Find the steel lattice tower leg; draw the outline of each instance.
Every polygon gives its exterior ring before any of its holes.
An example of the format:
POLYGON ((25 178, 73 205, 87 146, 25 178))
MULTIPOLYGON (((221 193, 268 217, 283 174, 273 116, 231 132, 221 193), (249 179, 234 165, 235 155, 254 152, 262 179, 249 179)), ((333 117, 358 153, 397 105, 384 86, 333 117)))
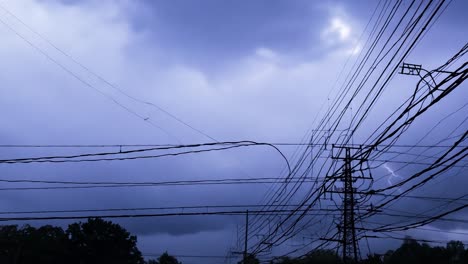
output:
POLYGON ((344 168, 344 173, 343 177, 344 185, 343 212, 343 228, 342 233, 343 253, 343 259, 344 263, 350 263, 351 259, 352 263, 356 263, 358 259, 358 247, 356 239, 355 222, 355 211, 354 213, 355 205, 354 197, 353 180, 351 162, 351 156, 349 148, 345 148, 346 153, 344 168))

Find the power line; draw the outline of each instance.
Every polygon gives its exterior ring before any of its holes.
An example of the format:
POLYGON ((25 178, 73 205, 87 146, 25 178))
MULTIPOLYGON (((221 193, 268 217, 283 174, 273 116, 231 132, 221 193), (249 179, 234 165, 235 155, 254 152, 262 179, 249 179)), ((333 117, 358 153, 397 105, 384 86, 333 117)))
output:
POLYGON ((402 225, 390 227, 376 228, 373 229, 373 231, 378 232, 399 231, 398 230, 404 231, 412 228, 421 226, 426 225, 440 219, 441 218, 452 213, 460 211, 468 207, 468 204, 465 204, 445 212, 441 214, 435 216, 429 217, 424 220, 413 223, 406 225, 402 225))
MULTIPOLYGON (((237 141, 220 141, 212 143, 197 143, 181 145, 171 144, 0 144, 0 148, 111 148, 144 147, 153 147, 157 148, 162 147, 170 147, 187 146, 221 144, 231 143, 250 142, 255 142, 250 140, 241 140, 237 141)), ((311 143, 287 142, 266 142, 260 141, 259 144, 265 144, 279 146, 324 146, 331 147, 332 145, 339 146, 339 144, 311 143)), ((405 144, 379 144, 379 146, 384 147, 407 148, 445 148, 453 146, 451 145, 431 145, 423 144, 419 145, 405 144)), ((347 144, 347 146, 368 148, 374 145, 368 144, 347 144)), ((458 146, 461 147, 467 147, 465 146, 458 146)))
MULTIPOLYGON (((128 218, 137 218, 158 217, 181 216, 212 216, 235 215, 245 215, 245 210, 233 210, 231 211, 193 212, 181 212, 169 213, 147 214, 130 214, 108 215, 92 215, 82 216, 84 215, 76 216, 60 216, 38 217, 4 217, 0 218, 0 222, 11 221, 25 221, 48 220, 75 220, 80 219, 101 218, 105 219, 128 218)), ((283 213, 289 213, 293 211, 297 211, 297 209, 293 210, 255 210, 248 212, 255 215, 260 214, 271 215, 283 213)))
POLYGON ((94 86, 89 82, 85 80, 77 74, 72 71, 66 67, 57 60, 52 57, 45 52, 36 45, 27 39, 12 27, 1 19, 0 18, 0 22, 6 27, 12 31, 19 37, 38 52, 45 56, 49 60, 58 66, 64 71, 86 86, 90 88, 103 96, 118 106, 134 116, 140 119, 163 132, 167 135, 173 137, 170 133, 160 126, 156 125, 145 117, 139 114, 135 111, 127 107, 115 99, 111 96, 105 93, 94 86))
MULTIPOLYGON (((368 235, 363 236, 367 238, 380 239, 393 239, 397 240, 406 241, 409 239, 413 239, 417 241, 418 242, 433 243, 442 244, 446 244, 450 241, 435 240, 432 240, 419 238, 415 238, 411 236, 407 237, 396 237, 389 235, 384 236, 368 235)), ((468 243, 466 242, 461 243, 466 246, 468 243)))
MULTIPOLYGON (((28 183, 51 184, 78 185, 180 185, 192 185, 218 183, 228 183, 226 184, 235 183, 245 183, 261 181, 286 180, 288 178, 262 177, 257 178, 235 178, 213 179, 203 179, 189 180, 167 181, 147 181, 141 182, 129 181, 125 182, 111 181, 67 181, 45 180, 21 179, 0 179, 0 182, 15 183, 28 183)), ((310 181, 315 181, 318 179, 312 179, 311 177, 310 181)))
MULTIPOLYGON (((175 254, 171 253, 170 255, 175 257, 178 258, 195 258, 214 259, 226 259, 224 258, 232 259, 236 259, 240 257, 235 256, 229 256, 211 255, 191 255, 179 254, 175 254)), ((159 257, 164 253, 159 254, 153 253, 144 253, 141 255, 148 257, 159 257)))
MULTIPOLYGON (((8 187, 0 188, 0 191, 11 191, 52 190, 88 189, 117 188, 127 188, 158 187, 185 186, 199 186, 203 185, 207 186, 216 185, 242 185, 263 184, 267 184, 276 183, 278 179, 266 180, 259 180, 257 179, 253 181, 244 180, 242 181, 215 181, 217 180, 195 181, 166 182, 156 183, 130 184, 111 184, 107 185, 103 184, 91 185, 93 184, 88 184, 77 186, 52 186, 30 187, 8 187)), ((315 182, 315 180, 309 180, 305 182, 315 182)))
MULTIPOLYGON (((387 87, 389 82, 394 75, 391 71, 380 86, 378 90, 374 91, 379 84, 380 80, 384 75, 385 71, 388 69, 398 67, 399 63, 394 64, 395 67, 391 66, 393 59, 397 57, 398 53, 402 53, 400 61, 402 61, 416 45, 421 38, 421 33, 425 31, 427 26, 431 24, 435 14, 437 14, 443 2, 439 2, 433 9, 428 16, 427 20, 421 25, 421 29, 414 33, 414 40, 409 40, 413 31, 428 11, 430 6, 432 6, 432 2, 425 6, 424 10, 413 20, 417 13, 414 14, 400 38, 392 46, 384 55, 384 57, 389 54, 391 59, 381 74, 380 74, 378 79, 364 101, 361 105, 360 109, 368 99, 370 101, 365 108, 364 113, 360 115, 356 114, 353 118, 353 122, 357 118, 361 117, 358 123, 356 124, 354 129, 350 128, 350 135, 347 134, 342 144, 347 144, 352 135, 356 129, 360 125, 367 115, 372 107, 374 106, 376 101, 381 95, 383 90, 387 87), (401 45, 398 48, 394 55, 389 53, 397 43, 402 41, 401 45), (409 42, 407 48, 404 48, 406 42, 409 42), (373 97, 370 96, 374 93, 373 97)), ((262 251, 262 243, 272 242, 279 245, 281 237, 285 237, 292 230, 300 230, 300 228, 295 228, 302 216, 301 214, 288 228, 284 228, 279 238, 268 241, 269 238, 263 239, 259 244, 257 253, 262 251)), ((309 209, 318 199, 318 197, 324 192, 316 192, 314 189, 304 200, 305 202, 310 201, 309 209)), ((365 75, 361 86, 361 83, 347 105, 342 112, 344 112, 355 97, 358 92, 362 89, 363 85, 367 80, 370 75, 365 75)), ((337 128, 344 114, 340 114, 339 118, 334 123, 334 128, 337 128)), ((373 63, 373 67, 371 67, 370 72, 374 71, 377 65, 373 63)), ((329 170, 335 170, 335 167, 336 163, 331 165, 329 170)), ((276 232, 280 228, 276 228, 274 233, 268 237, 276 236, 276 232)), ((280 222, 281 225, 291 218, 289 217, 280 222)), ((326 190, 327 186, 323 184, 319 188, 326 190)), ((377 57, 377 64, 381 62, 383 58, 379 60, 377 57)), ((390 36, 394 36, 395 29, 390 36)), ((393 141, 389 146, 395 145, 393 141)), ((397 28, 400 25, 401 21, 397 24, 397 28)), ((338 171, 343 168, 339 167, 336 171, 338 171)), ((396 3, 400 3, 403 1, 399 1, 396 3)), ((265 245, 263 248, 267 248, 265 245)))
MULTIPOLYGON (((201 130, 194 127, 160 106, 150 102, 142 100, 131 95, 107 80, 84 65, 46 38, 2 5, 0 7, 2 9, 18 21, 30 31, 32 32, 60 53, 69 59, 77 65, 110 87, 132 100, 152 107, 156 109, 185 126, 211 140, 217 143, 217 140, 201 130)), ((111 96, 108 95, 98 89, 80 77, 55 59, 53 58, 40 48, 27 39, 12 27, 0 19, 0 22, 12 31, 19 37, 51 61, 82 83, 98 92, 102 95, 109 99, 122 108, 136 116, 142 120, 151 124, 169 135, 166 131, 152 122, 146 117, 140 115, 134 111, 120 103, 111 96)))
MULTIPOLYGON (((434 229, 422 227, 415 227, 411 229, 414 230, 421 230, 430 232, 434 232, 448 234, 446 233, 450 234, 463 235, 468 236, 468 232, 463 232, 447 230, 438 229, 434 229)), ((384 223, 374 222, 375 221, 364 220, 363 223, 371 224, 384 225, 384 223)), ((363 230, 368 231, 372 231, 372 230, 364 228, 360 228, 363 230)), ((392 232, 406 232, 406 230, 404 231, 389 231, 392 232)))
MULTIPOLYGON (((244 210, 245 215, 245 209, 258 208, 265 206, 266 205, 254 204, 240 204, 238 205, 195 205, 179 206, 157 207, 147 207, 125 208, 109 208, 93 209, 55 210, 47 210, 25 211, 0 211, 0 214, 45 214, 68 213, 73 213, 96 212, 104 212, 127 211, 147 211, 162 210, 160 211, 169 210, 185 210, 202 209, 206 210, 211 209, 218 209, 235 208, 244 210)), ((311 211, 324 212, 337 212, 333 209, 318 209, 311 211)), ((293 204, 287 204, 283 207, 289 207, 289 208, 297 206, 293 204)))
POLYGON ((119 150, 119 152, 106 152, 90 153, 71 155, 52 156, 32 157, 26 158, 6 159, 0 160, 0 163, 8 164, 21 163, 60 163, 71 162, 75 163, 80 162, 86 162, 126 160, 144 159, 157 158, 190 154, 196 154, 206 152, 227 150, 230 149, 242 147, 259 146, 269 146, 279 153, 284 160, 289 170, 289 175, 291 172, 291 168, 288 160, 281 150, 274 145, 267 143, 262 143, 251 141, 240 141, 236 142, 218 142, 187 145, 161 146, 152 148, 125 150, 126 151, 119 150), (138 156, 110 158, 88 159, 87 157, 111 156, 118 155, 139 153, 160 150, 167 150, 187 148, 193 148, 217 146, 217 145, 226 146, 226 147, 193 150, 174 153, 167 153, 156 155, 138 156), (83 159, 76 159, 81 158, 83 159))

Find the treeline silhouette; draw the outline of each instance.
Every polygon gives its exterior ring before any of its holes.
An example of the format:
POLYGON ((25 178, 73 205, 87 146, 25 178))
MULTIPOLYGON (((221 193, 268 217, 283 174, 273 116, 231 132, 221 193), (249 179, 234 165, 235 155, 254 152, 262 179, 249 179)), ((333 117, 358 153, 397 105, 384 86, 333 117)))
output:
MULTIPOLYGON (((145 261, 137 246, 137 237, 132 235, 119 225, 99 218, 92 218, 87 221, 70 224, 66 230, 59 227, 48 225, 37 228, 27 225, 20 227, 16 225, 8 225, 0 226, 0 263, 10 264, 100 264, 104 263, 121 264, 182 264, 174 257, 165 252, 159 258, 145 261)), ((445 247, 437 246, 433 247, 426 243, 421 243, 408 236, 397 250, 388 250, 385 254, 373 254, 358 263, 361 264, 468 264, 468 250, 461 241, 450 241, 445 247)), ((283 257, 270 260, 269 264, 343 264, 342 260, 335 250, 315 250, 300 258, 283 257)), ((249 254, 244 264, 256 264, 261 262, 254 256, 249 254)))
MULTIPOLYGON (((358 262, 358 264, 468 264, 468 249, 465 249, 463 243, 459 241, 449 241, 445 247, 437 246, 433 247, 426 243, 420 243, 416 240, 408 237, 403 240, 402 246, 395 250, 390 250, 383 254, 375 254, 369 255, 363 260, 358 262)), ((303 257, 295 259, 293 258, 285 257, 271 261, 270 264, 342 264, 343 262, 334 250, 315 250, 303 257)), ((347 263, 354 263, 350 259, 347 263)))
POLYGON ((145 261, 141 253, 137 247, 137 237, 132 235, 119 225, 114 223, 97 218, 90 219, 86 222, 73 223, 65 230, 59 227, 48 225, 37 228, 27 225, 20 228, 16 225, 8 225, 0 226, 0 264, 7 264, 98 264, 108 263, 117 264, 180 264, 175 258, 166 253, 156 260, 151 260, 145 261))

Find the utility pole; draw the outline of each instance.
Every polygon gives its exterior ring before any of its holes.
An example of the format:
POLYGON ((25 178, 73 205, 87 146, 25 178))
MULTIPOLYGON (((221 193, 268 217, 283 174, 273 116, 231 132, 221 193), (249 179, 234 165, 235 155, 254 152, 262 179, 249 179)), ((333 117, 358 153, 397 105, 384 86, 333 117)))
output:
MULTIPOLYGON (((236 254, 238 255, 242 254, 243 256, 242 263, 245 264, 247 263, 248 259, 248 238, 249 220, 249 210, 246 210, 245 227, 244 247, 244 250, 242 251, 231 251, 232 254, 236 254)), ((239 238, 238 236, 238 240, 239 242, 239 238)))
MULTIPOLYGON (((359 246, 357 242, 355 222, 356 218, 355 213, 359 199, 355 198, 356 188, 352 186, 358 179, 365 180, 372 179, 372 176, 359 175, 354 175, 355 169, 353 165, 353 161, 358 161, 361 163, 368 161, 366 159, 355 157, 351 154, 352 150, 362 151, 362 147, 344 146, 340 146, 332 145, 332 158, 345 161, 341 172, 336 172, 336 174, 328 177, 335 180, 338 180, 343 183, 342 187, 335 186, 334 189, 326 192, 341 194, 343 198, 342 205, 342 220, 341 225, 338 225, 338 231, 341 235, 340 239, 328 238, 321 238, 321 240, 337 242, 341 244, 343 263, 347 264, 352 263, 357 263, 359 259, 359 246), (337 157, 333 155, 333 149, 339 149, 337 157), (344 152, 344 157, 339 155, 344 152)), ((358 171, 363 171, 361 167, 358 171)))
POLYGON ((358 257, 358 246, 356 241, 355 220, 355 213, 354 211, 355 207, 354 194, 353 183, 355 180, 352 175, 351 159, 351 152, 349 147, 345 148, 344 168, 342 181, 344 182, 343 213, 343 223, 342 238, 343 262, 346 264, 349 258, 353 259, 353 263, 357 263, 358 257))
POLYGON ((249 222, 249 215, 248 217, 249 212, 250 211, 246 210, 246 218, 245 235, 244 247, 243 258, 243 264, 246 264, 247 260, 248 252, 247 254, 248 246, 248 229, 249 225, 248 220, 249 222))

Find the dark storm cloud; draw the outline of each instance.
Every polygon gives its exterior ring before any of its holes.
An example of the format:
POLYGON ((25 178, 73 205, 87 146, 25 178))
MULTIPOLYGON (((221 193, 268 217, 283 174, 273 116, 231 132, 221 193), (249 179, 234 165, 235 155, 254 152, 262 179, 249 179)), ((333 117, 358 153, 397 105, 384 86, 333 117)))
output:
MULTIPOLYGON (((310 127, 314 114, 319 114, 320 105, 327 100, 327 94, 367 20, 374 3, 362 2, 355 4, 331 2, 318 6, 309 1, 148 1, 144 2, 86 1, 30 1, 8 1, 12 10, 66 51, 132 95, 157 104, 217 139, 252 139, 262 141, 297 142, 310 127)), ((5 63, 0 63, 0 109, 7 117, 0 120, 1 144, 114 144, 198 142, 209 140, 157 110, 132 100, 107 86, 62 56, 59 61, 93 85, 168 131, 170 136, 133 115, 61 70, 4 27, 0 27, 3 40, 0 44, 0 55, 5 63)), ((1 177, 7 179, 27 178, 32 179, 98 181, 103 180, 126 181, 162 181, 178 179, 207 179, 285 176, 279 172, 286 167, 278 154, 266 147, 154 160, 68 164, 0 165, 1 177)), ((30 210, 151 207, 258 203, 270 186, 249 186, 184 187, 87 190, 0 192, 2 210, 30 210)), ((243 225, 243 217, 168 217, 169 218, 115 220, 137 235, 142 235, 141 246, 148 251, 156 243, 158 253, 165 251, 163 243, 183 253, 198 247, 213 248, 210 254, 218 254, 228 241, 227 234, 236 233, 235 225, 243 225)), ((463 44, 461 22, 463 1, 456 1, 409 59, 435 68, 463 44), (450 48, 441 49, 447 42, 445 38, 450 39, 450 48)), ((374 127, 400 103, 402 98, 411 94, 416 80, 397 76, 380 103, 372 112, 363 128, 374 127)), ((414 125, 402 142, 412 144, 438 120, 463 104, 468 95, 465 90, 446 100, 444 105, 414 125)), ((456 196, 463 193, 468 182, 463 174, 456 176, 446 175, 414 195, 456 196)), ((102 150, 60 150, 0 149, 1 158, 24 157, 102 150)), ((416 213, 438 206, 438 202, 407 199, 391 208, 416 213)), ((442 125, 425 143, 429 144, 443 137, 446 130, 454 129, 466 115, 464 111, 442 125)), ((446 230, 462 228, 457 222, 438 222, 433 226, 446 230)), ((395 172, 403 179, 418 169, 414 167, 395 172)), ((409 219, 394 217, 384 217, 373 220, 391 223, 409 219)), ((311 227, 305 234, 322 229, 333 219, 326 219, 319 225, 311 227)), ((354 138, 355 142, 365 139, 370 131, 365 129, 354 138)), ((373 172, 376 178, 389 173, 382 167, 373 172)), ((377 183, 376 187, 388 186, 388 175, 377 183)), ((284 147, 285 155, 291 157, 294 147, 284 147)), ((58 56, 55 50, 42 43, 48 53, 58 56)), ((297 200, 309 189, 308 184, 299 192, 297 200)), ((395 170, 401 164, 389 162, 388 167, 395 170)), ((388 249, 386 240, 377 249, 388 249)), ((37 36, 26 34, 29 39, 37 41, 37 36)), ((323 201, 323 207, 331 205, 332 201, 323 201)), ((465 212, 452 217, 465 218, 465 212)), ((287 244, 282 251, 293 247, 287 244)))
POLYGON ((146 1, 147 7, 146 16, 134 17, 137 21, 137 26, 152 31, 156 31, 156 35, 153 40, 157 45, 161 45, 166 50, 175 50, 180 59, 190 64, 215 65, 223 61, 230 60, 247 55, 258 47, 267 47, 286 53, 297 53, 315 46, 319 36, 313 34, 321 29, 325 24, 327 12, 321 12, 309 1, 222 1, 211 0, 202 2, 186 1, 146 1))

